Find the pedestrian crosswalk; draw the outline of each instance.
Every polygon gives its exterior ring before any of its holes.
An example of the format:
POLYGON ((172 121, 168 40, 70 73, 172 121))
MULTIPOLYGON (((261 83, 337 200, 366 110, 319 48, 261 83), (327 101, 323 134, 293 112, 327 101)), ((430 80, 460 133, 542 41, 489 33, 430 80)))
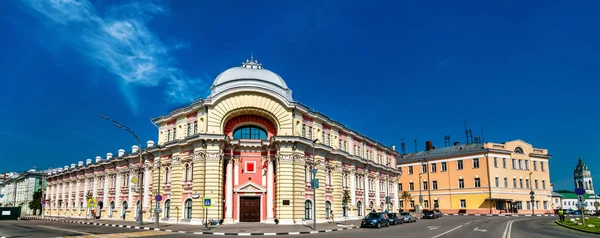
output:
POLYGON ((170 234, 172 233, 160 231, 141 231, 139 232, 126 232, 122 233, 100 234, 87 235, 79 236, 71 236, 61 237, 64 238, 119 238, 140 237, 144 237, 157 236, 170 234))

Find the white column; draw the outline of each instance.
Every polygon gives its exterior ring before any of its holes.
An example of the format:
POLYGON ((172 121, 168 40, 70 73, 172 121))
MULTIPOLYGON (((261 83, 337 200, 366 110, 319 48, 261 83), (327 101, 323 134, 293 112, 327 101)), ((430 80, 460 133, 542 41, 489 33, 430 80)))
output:
POLYGON ((234 165, 234 186, 238 186, 239 184, 239 159, 236 159, 234 165))
POLYGON ((233 216, 233 177, 232 175, 233 171, 232 158, 231 159, 227 160, 226 175, 226 198, 225 196, 226 202, 226 215, 224 221, 224 223, 233 223, 233 219, 232 214, 233 216))
POLYGON ((72 211, 74 208, 73 206, 72 208, 72 200, 73 198, 72 193, 73 189, 72 187, 73 183, 70 181, 69 180, 68 187, 68 201, 69 207, 72 211))
POLYGON ((392 188, 393 193, 394 205, 394 210, 395 208, 398 212, 400 208, 399 205, 399 198, 398 183, 398 179, 397 177, 393 177, 392 180, 392 184, 393 190, 392 188))
MULTIPOLYGON (((144 178, 142 182, 143 182, 143 194, 144 192, 143 207, 144 207, 148 208, 149 204, 149 184, 148 167, 145 166, 144 169, 144 174, 143 176, 144 178)), ((149 211, 151 210, 150 208, 149 211)), ((153 214, 152 212, 151 214, 153 214)))
POLYGON ((78 214, 79 214, 80 208, 80 204, 79 189, 80 181, 77 177, 75 184, 75 206, 77 213, 78 214))
POLYGON ((97 185, 98 183, 96 175, 93 176, 92 187, 93 195, 92 195, 95 199, 97 195, 97 185))
MULTIPOLYGON (((120 208, 122 203, 121 200, 121 191, 122 177, 121 179, 122 172, 121 174, 118 170, 116 174, 115 193, 115 208, 120 208)), ((119 209, 117 210, 120 212, 118 212, 116 217, 119 218, 121 214, 121 210, 119 209)))
POLYGON ((375 195, 376 193, 375 200, 375 206, 380 206, 381 199, 380 201, 381 184, 380 176, 378 173, 377 176, 375 180, 375 195))
POLYGON ((134 187, 134 185, 131 181, 131 177, 132 179, 134 175, 135 177, 135 173, 130 169, 128 172, 129 176, 127 177, 128 181, 127 180, 128 186, 128 199, 127 197, 128 206, 129 210, 130 210, 136 214, 132 217, 136 217, 138 215, 135 212, 136 208, 136 201, 133 200, 134 191, 132 191, 132 187, 134 187))
POLYGON ((365 211, 367 211, 365 214, 363 211, 363 215, 369 214, 367 213, 371 211, 367 210, 369 209, 369 170, 367 169, 365 169, 364 182, 364 202, 363 206, 365 211))
POLYGON ((108 170, 105 170, 104 182, 103 187, 103 209, 105 213, 106 211, 108 215, 111 212, 107 212, 110 210, 110 203, 108 200, 109 189, 108 187, 110 175, 106 172, 108 172, 108 170))
POLYGON ((274 192, 273 194, 274 186, 274 171, 273 162, 270 157, 267 160, 268 165, 267 170, 267 218, 266 222, 269 223, 274 223, 274 216, 273 212, 274 204, 273 205, 274 196, 273 198, 274 192))
POLYGON ((356 205, 356 174, 355 172, 351 172, 350 175, 350 190, 351 204, 349 204, 353 206, 356 205))

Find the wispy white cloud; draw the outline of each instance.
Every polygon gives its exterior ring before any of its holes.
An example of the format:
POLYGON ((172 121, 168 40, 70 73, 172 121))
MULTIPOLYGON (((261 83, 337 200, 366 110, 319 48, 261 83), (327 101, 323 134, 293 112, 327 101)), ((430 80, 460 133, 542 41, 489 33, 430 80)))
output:
POLYGON ((149 87, 161 85, 166 85, 165 95, 170 102, 177 103, 186 102, 198 97, 203 87, 205 81, 200 78, 190 78, 180 69, 173 65, 172 51, 190 46, 188 42, 177 42, 170 45, 163 43, 155 33, 147 27, 147 22, 156 14, 164 14, 168 11, 161 6, 150 3, 137 3, 120 5, 103 12, 99 11, 94 5, 87 0, 21 0, 39 16, 43 22, 52 23, 48 26, 66 34, 60 39, 68 41, 76 50, 85 55, 94 63, 117 75, 123 83, 121 89, 133 109, 137 109, 138 104, 135 96, 131 94, 130 85, 137 85, 149 87))

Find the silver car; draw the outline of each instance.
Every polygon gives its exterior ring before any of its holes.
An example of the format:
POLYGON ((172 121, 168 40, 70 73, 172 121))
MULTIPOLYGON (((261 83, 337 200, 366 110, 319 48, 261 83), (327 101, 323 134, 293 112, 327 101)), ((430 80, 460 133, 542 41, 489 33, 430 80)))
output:
POLYGON ((416 222, 417 221, 416 217, 411 214, 412 213, 406 212, 401 212, 400 215, 400 217, 404 217, 403 218, 404 223, 416 222))

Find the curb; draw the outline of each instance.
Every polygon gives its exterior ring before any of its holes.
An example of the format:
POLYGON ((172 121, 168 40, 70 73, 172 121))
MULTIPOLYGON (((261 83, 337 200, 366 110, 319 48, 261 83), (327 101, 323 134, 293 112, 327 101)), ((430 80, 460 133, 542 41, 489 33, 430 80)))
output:
POLYGON ((542 217, 557 216, 554 214, 538 214, 534 215, 528 214, 445 214, 443 215, 452 216, 485 216, 489 217, 496 216, 505 217, 503 216, 522 217, 532 217, 530 216, 542 217))
POLYGON ((560 226, 570 229, 582 232, 593 234, 600 234, 600 232, 595 232, 581 229, 573 227, 568 226, 563 224, 556 220, 555 219, 555 223, 559 225, 560 226))
MULTIPOLYGON (((206 235, 217 235, 240 236, 253 236, 262 235, 266 236, 273 235, 296 235, 309 234, 324 233, 347 230, 355 229, 356 227, 352 225, 348 227, 332 229, 324 230, 312 231, 290 232, 278 232, 268 233, 264 232, 258 233, 246 233, 224 232, 203 232, 177 231, 166 229, 138 226, 120 225, 114 224, 100 223, 94 222, 78 221, 59 219, 50 218, 30 217, 22 217, 22 219, 29 220, 44 220, 60 222, 73 223, 102 226, 116 227, 125 228, 137 229, 142 230, 150 230, 167 232, 183 234, 206 235)), ((0 237, 1 238, 6 238, 4 237, 0 237)))

